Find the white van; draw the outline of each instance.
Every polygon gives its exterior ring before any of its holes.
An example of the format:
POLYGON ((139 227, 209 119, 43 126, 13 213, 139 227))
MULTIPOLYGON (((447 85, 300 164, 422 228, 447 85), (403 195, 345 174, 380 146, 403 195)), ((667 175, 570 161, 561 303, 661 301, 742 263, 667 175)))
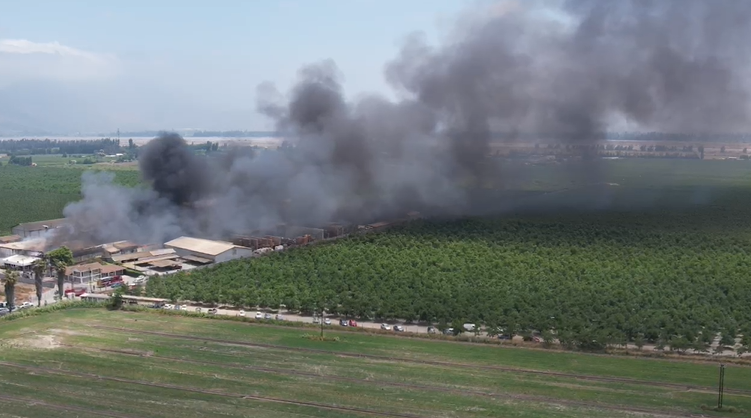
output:
POLYGON ((465 323, 464 325, 463 323, 463 328, 467 331, 471 332, 475 330, 476 326, 475 324, 469 323, 465 323))

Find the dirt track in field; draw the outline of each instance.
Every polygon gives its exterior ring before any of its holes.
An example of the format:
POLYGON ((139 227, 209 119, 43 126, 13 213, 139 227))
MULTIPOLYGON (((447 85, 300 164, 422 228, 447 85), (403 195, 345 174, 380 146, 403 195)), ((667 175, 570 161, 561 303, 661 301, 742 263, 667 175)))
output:
POLYGON ((72 406, 68 405, 54 404, 34 399, 14 396, 4 394, 0 394, 0 400, 16 403, 21 403, 29 407, 39 406, 54 410, 60 410, 83 413, 94 415, 116 418, 141 418, 141 417, 105 411, 101 411, 72 406))

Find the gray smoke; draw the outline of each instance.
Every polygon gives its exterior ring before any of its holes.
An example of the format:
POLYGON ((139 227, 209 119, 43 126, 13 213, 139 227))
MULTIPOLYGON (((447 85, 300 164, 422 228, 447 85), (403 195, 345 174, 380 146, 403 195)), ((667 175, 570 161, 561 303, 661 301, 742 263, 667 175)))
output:
MULTIPOLYGON (((315 226, 333 220, 359 221, 398 215, 414 209, 437 213, 466 214, 509 207, 509 202, 488 199, 461 184, 481 184, 483 179, 511 179, 514 175, 487 158, 498 133, 504 133, 504 140, 521 141, 531 137, 580 143, 600 140, 611 125, 625 121, 641 129, 671 132, 737 132, 749 129, 749 95, 747 78, 751 55, 751 2, 744 0, 566 0, 504 2, 477 9, 463 17, 445 44, 430 46, 418 34, 409 38, 396 58, 385 66, 385 77, 401 99, 395 101, 371 94, 349 102, 345 97, 338 70, 332 60, 304 67, 288 96, 266 83, 258 87, 258 110, 274 120, 290 146, 276 152, 230 153, 219 159, 198 158, 188 151, 181 137, 166 134, 148 144, 140 158, 141 169, 150 188, 131 190, 116 187, 103 177, 84 177, 84 200, 66 208, 66 215, 93 240, 131 239, 156 243, 183 233, 217 237, 283 222, 315 226)), ((597 172, 583 162, 577 175, 596 177, 597 172)))

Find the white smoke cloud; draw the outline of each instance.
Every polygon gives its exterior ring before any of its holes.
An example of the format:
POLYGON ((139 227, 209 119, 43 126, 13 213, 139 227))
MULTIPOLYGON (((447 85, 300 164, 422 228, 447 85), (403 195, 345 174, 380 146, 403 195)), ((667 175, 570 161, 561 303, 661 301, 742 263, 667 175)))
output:
POLYGON ((106 79, 119 74, 118 58, 114 55, 91 52, 62 44, 56 41, 50 42, 36 42, 24 39, 0 39, 0 83, 0 87, 20 81, 42 80, 81 81, 106 79))

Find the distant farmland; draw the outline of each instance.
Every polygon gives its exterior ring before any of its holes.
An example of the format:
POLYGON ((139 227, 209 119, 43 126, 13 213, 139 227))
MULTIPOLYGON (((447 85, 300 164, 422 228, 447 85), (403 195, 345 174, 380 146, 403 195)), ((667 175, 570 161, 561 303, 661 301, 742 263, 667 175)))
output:
MULTIPOLYGON (((41 165, 36 167, 21 167, 10 165, 3 165, 0 169, 0 233, 9 233, 10 229, 19 223, 44 220, 62 217, 62 211, 66 204, 80 199, 81 176, 84 171, 72 168, 54 167, 41 165)), ((136 185, 140 183, 139 173, 135 171, 118 171, 116 175, 116 181, 126 185, 136 185)))

